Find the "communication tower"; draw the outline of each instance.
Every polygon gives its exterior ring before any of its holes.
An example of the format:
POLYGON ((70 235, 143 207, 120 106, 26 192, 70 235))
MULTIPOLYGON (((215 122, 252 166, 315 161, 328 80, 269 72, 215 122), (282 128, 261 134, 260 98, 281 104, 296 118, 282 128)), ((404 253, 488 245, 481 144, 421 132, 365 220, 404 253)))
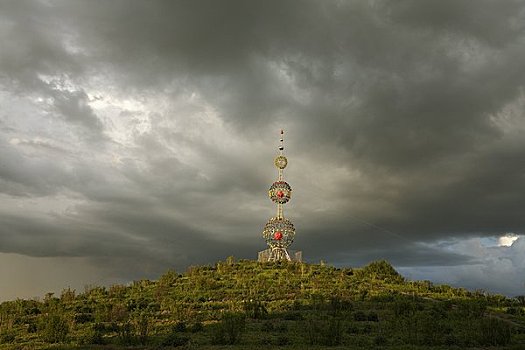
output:
POLYGON ((268 193, 269 198, 277 205, 277 211, 276 216, 271 218, 266 224, 262 234, 269 248, 263 251, 259 252, 258 260, 262 262, 267 261, 278 261, 283 260, 292 261, 302 261, 302 252, 296 252, 288 251, 288 248, 294 240, 295 234, 295 228, 291 221, 285 218, 283 212, 283 205, 287 203, 291 198, 292 188, 284 179, 283 172, 289 162, 283 154, 284 148, 284 132, 282 129, 280 135, 279 154, 275 159, 274 164, 278 169, 278 179, 270 187, 268 193))

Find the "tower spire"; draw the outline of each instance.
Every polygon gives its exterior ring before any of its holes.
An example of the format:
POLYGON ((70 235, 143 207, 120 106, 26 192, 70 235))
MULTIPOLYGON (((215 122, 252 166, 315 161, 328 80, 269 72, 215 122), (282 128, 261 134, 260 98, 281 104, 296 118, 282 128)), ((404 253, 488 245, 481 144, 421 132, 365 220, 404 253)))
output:
MULTIPOLYGON (((279 156, 282 157, 284 157, 286 159, 283 155, 284 147, 284 131, 282 128, 280 134, 279 156)), ((282 181, 283 174, 283 170, 286 165, 283 167, 279 167, 276 162, 276 166, 278 167, 278 180, 281 181, 282 181)))

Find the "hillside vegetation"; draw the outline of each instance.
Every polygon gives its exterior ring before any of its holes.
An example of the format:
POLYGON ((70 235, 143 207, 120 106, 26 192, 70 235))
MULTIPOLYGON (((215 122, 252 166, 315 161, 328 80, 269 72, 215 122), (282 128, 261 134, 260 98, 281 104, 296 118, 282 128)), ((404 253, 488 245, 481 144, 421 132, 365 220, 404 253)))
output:
POLYGON ((406 281, 387 261, 376 261, 362 268, 337 268, 323 264, 289 263, 259 263, 252 261, 234 262, 232 257, 213 266, 196 266, 181 274, 171 270, 162 275, 157 281, 141 280, 125 286, 91 287, 80 293, 66 288, 58 297, 49 292, 42 300, 16 300, 0 303, 0 349, 94 349, 141 348, 222 349, 227 344, 232 349, 256 349, 267 347, 298 349, 320 348, 369 349, 485 348, 490 346, 516 350, 525 348, 525 297, 510 298, 441 285, 435 285, 427 281, 406 281))

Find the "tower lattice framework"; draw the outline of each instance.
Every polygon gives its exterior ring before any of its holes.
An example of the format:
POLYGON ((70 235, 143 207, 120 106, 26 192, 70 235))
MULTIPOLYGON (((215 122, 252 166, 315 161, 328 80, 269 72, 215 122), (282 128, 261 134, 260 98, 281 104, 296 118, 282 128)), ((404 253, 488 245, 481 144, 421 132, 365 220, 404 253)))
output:
POLYGON ((262 234, 269 247, 267 250, 259 253, 259 261, 301 260, 301 256, 300 252, 296 253, 294 258, 291 257, 288 248, 294 242, 295 230, 293 223, 284 217, 283 206, 291 199, 292 187, 284 180, 283 171, 286 167, 288 163, 287 158, 283 155, 284 147, 284 131, 281 129, 281 134, 279 148, 279 154, 275 159, 274 164, 278 169, 278 179, 270 187, 268 193, 269 198, 276 204, 277 208, 276 216, 271 218, 266 224, 262 234))

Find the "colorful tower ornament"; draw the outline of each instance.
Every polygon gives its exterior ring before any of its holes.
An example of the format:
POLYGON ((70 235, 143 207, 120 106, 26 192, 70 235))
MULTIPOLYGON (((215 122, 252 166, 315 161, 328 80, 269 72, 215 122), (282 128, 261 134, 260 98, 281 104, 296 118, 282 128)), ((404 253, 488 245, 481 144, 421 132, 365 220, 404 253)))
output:
POLYGON ((291 255, 287 248, 294 242, 295 232, 295 228, 291 221, 285 218, 283 212, 283 205, 287 203, 291 198, 292 188, 283 178, 283 171, 286 167, 288 163, 287 158, 283 155, 284 145, 284 131, 281 130, 279 150, 279 154, 275 159, 274 164, 278 169, 278 179, 270 187, 268 193, 269 198, 277 205, 277 211, 276 216, 271 218, 265 226, 262 234, 269 248, 259 253, 259 261, 278 261, 282 260, 293 261, 301 261, 301 252, 294 252, 291 255))

